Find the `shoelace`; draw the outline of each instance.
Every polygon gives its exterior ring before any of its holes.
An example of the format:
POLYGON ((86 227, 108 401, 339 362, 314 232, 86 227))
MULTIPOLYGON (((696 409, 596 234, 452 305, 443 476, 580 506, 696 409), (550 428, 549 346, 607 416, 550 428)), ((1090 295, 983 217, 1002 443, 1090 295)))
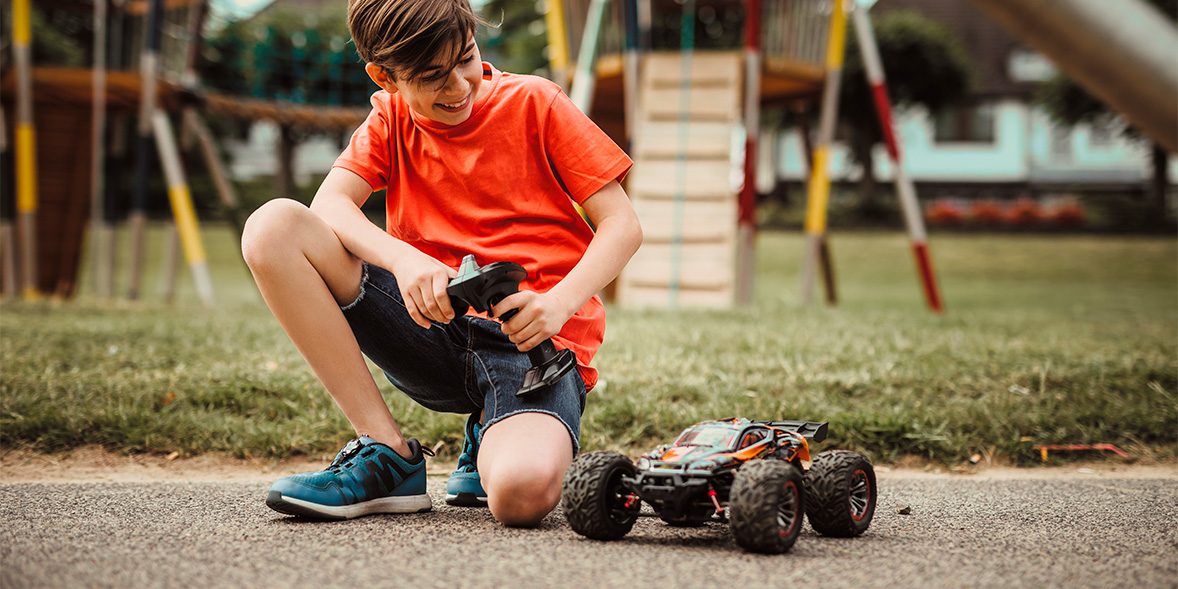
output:
MULTIPOLYGON (((463 447, 463 450, 458 459, 456 471, 461 472, 477 472, 477 466, 476 462, 478 446, 476 442, 468 435, 463 447)), ((472 432, 476 439, 478 435, 478 431, 472 432)))

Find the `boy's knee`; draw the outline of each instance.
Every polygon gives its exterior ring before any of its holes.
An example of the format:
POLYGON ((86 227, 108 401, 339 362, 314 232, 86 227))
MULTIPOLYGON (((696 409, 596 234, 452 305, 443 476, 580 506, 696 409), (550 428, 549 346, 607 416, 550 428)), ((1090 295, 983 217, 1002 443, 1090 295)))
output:
POLYGON ((308 208, 299 202, 289 199, 282 198, 271 200, 263 204, 249 216, 242 230, 242 253, 245 260, 252 269, 265 264, 268 256, 274 253, 276 248, 288 242, 291 229, 302 215, 310 212, 308 208))
POLYGON ((559 504, 563 473, 541 469, 519 469, 485 482, 488 499, 488 505, 493 516, 504 525, 515 527, 531 527, 536 525, 559 504))

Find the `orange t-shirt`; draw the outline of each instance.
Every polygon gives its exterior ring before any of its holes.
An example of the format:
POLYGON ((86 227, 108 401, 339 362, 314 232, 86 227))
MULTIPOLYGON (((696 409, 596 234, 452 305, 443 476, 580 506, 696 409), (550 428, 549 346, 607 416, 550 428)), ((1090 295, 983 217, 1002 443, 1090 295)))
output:
MULTIPOLYGON (((545 293, 567 275, 583 255, 594 233, 574 207, 613 180, 621 181, 632 165, 631 159, 590 120, 577 109, 555 84, 540 77, 503 73, 484 62, 484 82, 491 88, 474 105, 469 119, 455 126, 434 122, 412 111, 399 95, 378 90, 371 98, 373 109, 334 165, 361 176, 375 191, 386 187, 387 233, 456 269, 465 255, 473 254, 480 265, 509 260, 523 265, 529 275, 519 288, 545 293)), ((603 341, 605 317, 602 301, 594 295, 552 339, 558 348, 572 349, 577 358, 579 373, 590 390, 597 382, 597 371, 588 365, 603 341)))

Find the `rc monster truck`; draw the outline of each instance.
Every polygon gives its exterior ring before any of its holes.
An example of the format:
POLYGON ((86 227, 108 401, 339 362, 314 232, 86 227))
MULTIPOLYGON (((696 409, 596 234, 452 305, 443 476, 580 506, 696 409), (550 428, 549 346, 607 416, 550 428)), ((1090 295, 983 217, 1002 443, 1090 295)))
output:
POLYGON ((811 458, 808 444, 822 442, 827 436, 827 423, 800 421, 753 421, 737 418, 698 423, 684 430, 670 445, 663 445, 641 456, 636 464, 620 453, 600 451, 577 456, 563 480, 562 508, 573 530, 582 535, 597 540, 617 540, 630 532, 645 501, 663 521, 675 526, 697 526, 717 516, 727 520, 737 544, 748 551, 779 554, 789 550, 798 537, 804 513, 814 530, 826 536, 853 537, 862 534, 872 522, 877 496, 876 480, 872 464, 860 454, 839 450, 825 451, 811 458))

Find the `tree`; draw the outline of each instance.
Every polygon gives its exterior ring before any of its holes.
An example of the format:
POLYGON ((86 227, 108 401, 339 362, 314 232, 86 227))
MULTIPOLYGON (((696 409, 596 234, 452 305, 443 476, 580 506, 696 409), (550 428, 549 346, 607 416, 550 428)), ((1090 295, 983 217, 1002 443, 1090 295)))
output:
POLYGON ((479 42, 485 59, 493 61, 500 70, 517 73, 547 75, 548 60, 545 51, 548 44, 545 16, 538 10, 544 2, 557 0, 541 0, 535 3, 506 0, 490 0, 480 11, 482 16, 491 26, 485 28, 485 38, 479 42))
MULTIPOLYGON (((973 82, 973 71, 964 49, 945 27, 913 11, 897 10, 882 15, 875 19, 873 26, 893 106, 899 108, 922 106, 933 114, 945 107, 962 101, 969 95, 973 82)), ((875 183, 873 147, 883 141, 872 93, 861 57, 856 35, 848 34, 841 84, 839 107, 840 132, 847 138, 853 160, 864 169, 858 188, 860 205, 863 210, 875 209, 875 183)))
MULTIPOLYGON (((1035 102, 1044 108, 1055 122, 1065 128, 1071 128, 1082 123, 1099 125, 1106 124, 1117 119, 1117 115, 1105 104, 1061 71, 1036 88, 1035 102)), ((1149 141, 1135 127, 1125 126, 1123 132, 1126 137, 1138 141, 1149 142, 1151 147, 1151 179, 1147 193, 1150 203, 1151 213, 1150 218, 1159 221, 1167 219, 1166 196, 1169 184, 1169 165, 1167 153, 1162 147, 1149 141)), ((1173 22, 1178 18, 1178 0, 1146 0, 1173 22)))

